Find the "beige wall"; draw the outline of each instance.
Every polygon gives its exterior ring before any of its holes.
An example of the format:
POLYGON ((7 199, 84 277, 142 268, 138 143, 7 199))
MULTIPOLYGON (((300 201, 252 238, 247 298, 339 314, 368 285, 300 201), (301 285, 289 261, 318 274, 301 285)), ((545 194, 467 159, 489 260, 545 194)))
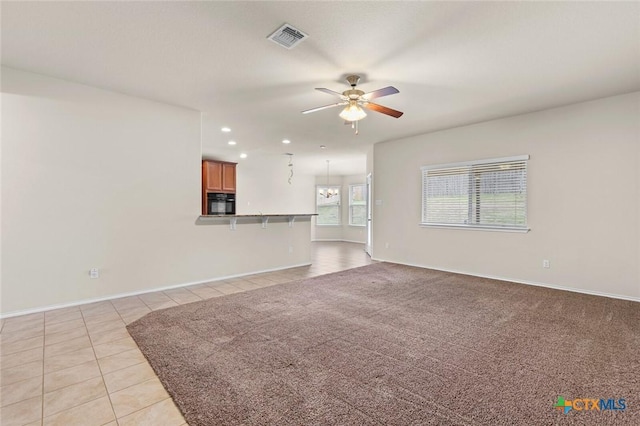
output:
MULTIPOLYGON (((310 221, 297 220, 292 229, 286 222, 272 222, 263 230, 259 223, 239 225, 237 231, 230 231, 228 224, 196 224, 200 209, 200 112, 140 99, 34 74, 2 68, 2 193, 0 314, 5 315, 61 305, 306 263, 310 261, 310 221), (101 269, 100 279, 90 279, 88 273, 93 266, 101 269)), ((253 168, 250 163, 240 166, 238 180, 243 199, 255 201, 254 207, 271 213, 276 207, 264 193, 290 191, 287 181, 263 180, 268 166, 259 168, 260 177, 251 176, 253 168), (260 187, 260 181, 267 185, 284 185, 283 190, 260 187)), ((313 196, 286 206, 293 196, 287 193, 277 212, 309 213, 314 211, 313 196)), ((309 177, 304 192, 313 192, 313 177, 309 177)))
POLYGON ((237 166, 237 214, 275 214, 298 213, 315 213, 314 187, 316 178, 312 175, 306 175, 294 165, 294 175, 291 180, 291 184, 288 183, 290 169, 287 165, 288 157, 281 155, 263 155, 257 156, 253 155, 246 159, 240 160, 237 166))
POLYGON ((375 145, 374 160, 375 200, 382 200, 382 205, 374 207, 374 257, 378 259, 498 278, 567 288, 585 292, 612 295, 640 300, 640 92, 467 126, 375 145), (528 222, 531 229, 530 233, 514 233, 420 227, 421 203, 421 166, 516 155, 529 154, 528 181, 528 222), (550 259, 551 269, 542 269, 542 259, 550 259))
MULTIPOLYGON (((317 226, 314 217, 312 232, 312 240, 317 241, 344 241, 362 243, 366 243, 366 227, 352 226, 349 225, 349 201, 348 197, 349 185, 356 184, 366 184, 366 175, 349 175, 345 176, 329 176, 329 184, 341 187, 341 226, 317 226)), ((327 185, 327 176, 316 176, 315 181, 316 185, 327 185)))

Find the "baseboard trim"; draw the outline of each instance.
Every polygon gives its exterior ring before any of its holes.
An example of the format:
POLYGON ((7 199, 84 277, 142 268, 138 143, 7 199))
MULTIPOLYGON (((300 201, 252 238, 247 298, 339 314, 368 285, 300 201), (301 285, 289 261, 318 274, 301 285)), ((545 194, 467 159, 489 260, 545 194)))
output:
MULTIPOLYGON (((258 274, 311 265, 311 262, 256 271, 190 282, 155 288, 146 290, 116 294, 109 296, 97 298, 85 299, 78 301, 47 306, 5 313, 0 313, 0 319, 4 319, 17 316, 25 315, 93 303, 125 297, 133 296, 195 285, 258 274)), ((640 302, 640 297, 634 297, 609 293, 574 288, 532 281, 506 278, 497 276, 472 273, 463 271, 390 260, 372 257, 372 260, 383 262, 395 263, 410 266, 466 275, 497 280, 553 289, 629 301, 640 302)), ((313 240, 316 241, 332 241, 353 242, 355 241, 337 240, 313 240)))
POLYGON ((535 286, 583 294, 605 297, 636 302, 640 302, 640 297, 634 297, 609 293, 567 287, 532 281, 507 278, 496 276, 472 273, 462 271, 429 266, 403 262, 375 258, 371 259, 382 262, 393 263, 416 267, 436 270, 440 271, 491 279, 502 281, 535 286))
POLYGON ((239 274, 232 275, 184 283, 144 290, 117 294, 103 297, 87 299, 66 303, 51 305, 6 313, 0 313, 0 319, 4 319, 12 317, 37 313, 58 309, 88 304, 115 299, 168 290, 206 283, 241 277, 263 273, 272 272, 293 268, 311 265, 311 262, 307 262, 293 265, 262 270, 239 274))

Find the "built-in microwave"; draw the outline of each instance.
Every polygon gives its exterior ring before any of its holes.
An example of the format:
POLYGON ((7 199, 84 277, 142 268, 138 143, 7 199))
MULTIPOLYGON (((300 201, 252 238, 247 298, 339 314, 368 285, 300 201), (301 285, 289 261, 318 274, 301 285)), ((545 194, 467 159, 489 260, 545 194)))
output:
POLYGON ((219 193, 207 193, 207 215, 235 215, 235 194, 219 193))

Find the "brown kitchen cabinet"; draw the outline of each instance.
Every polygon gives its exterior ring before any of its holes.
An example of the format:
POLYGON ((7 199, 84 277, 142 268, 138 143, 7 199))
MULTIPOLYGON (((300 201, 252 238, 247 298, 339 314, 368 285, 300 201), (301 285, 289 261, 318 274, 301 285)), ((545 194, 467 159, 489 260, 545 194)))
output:
POLYGON ((229 193, 236 193, 236 163, 207 160, 202 161, 202 172, 203 190, 208 192, 229 193))
POLYGON ((203 214, 206 214, 207 193, 219 193, 236 194, 236 163, 227 162, 212 160, 202 160, 202 201, 203 214))

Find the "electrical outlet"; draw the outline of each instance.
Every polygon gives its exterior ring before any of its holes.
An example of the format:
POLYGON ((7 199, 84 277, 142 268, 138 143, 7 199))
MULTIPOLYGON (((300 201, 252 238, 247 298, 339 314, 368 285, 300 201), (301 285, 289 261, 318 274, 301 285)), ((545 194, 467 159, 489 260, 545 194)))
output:
POLYGON ((91 268, 89 272, 89 274, 91 279, 95 279, 99 278, 99 269, 97 268, 91 268))
POLYGON ((543 259, 543 268, 548 268, 546 269, 550 268, 550 261, 545 259, 544 261, 543 259))
POLYGON ((391 246, 390 245, 387 241, 385 244, 385 248, 387 249, 391 246))
POLYGON ((293 246, 289 246, 289 250, 288 248, 289 254, 291 254, 293 253, 293 246))

